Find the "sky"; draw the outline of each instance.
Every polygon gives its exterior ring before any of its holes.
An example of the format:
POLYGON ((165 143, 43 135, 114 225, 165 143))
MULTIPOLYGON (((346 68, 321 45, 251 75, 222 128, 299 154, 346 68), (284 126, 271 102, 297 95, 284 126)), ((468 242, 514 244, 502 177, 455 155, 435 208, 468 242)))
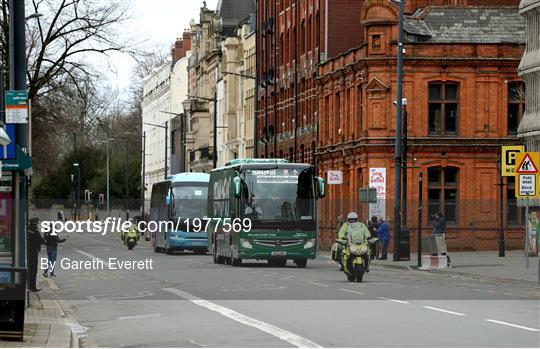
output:
MULTIPOLYGON (((199 11, 203 4, 203 0, 131 0, 134 6, 133 13, 133 18, 120 28, 121 32, 130 37, 136 37, 138 40, 143 41, 142 47, 147 50, 166 50, 168 53, 177 36, 180 37, 184 30, 189 28, 190 20, 194 19, 198 22, 199 11)), ((129 55, 117 53, 111 56, 110 64, 115 72, 108 74, 110 77, 109 85, 114 89, 118 89, 121 95, 129 89, 131 73, 135 65, 135 63, 129 55)), ((215 10, 217 6, 218 0, 206 0, 207 8, 215 10)), ((96 63, 104 69, 108 68, 106 63, 96 63)))

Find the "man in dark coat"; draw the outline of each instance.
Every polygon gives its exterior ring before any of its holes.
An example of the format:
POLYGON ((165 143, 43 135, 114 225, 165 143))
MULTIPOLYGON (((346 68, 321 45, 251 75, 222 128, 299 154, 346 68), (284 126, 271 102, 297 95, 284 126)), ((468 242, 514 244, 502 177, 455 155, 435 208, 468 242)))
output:
POLYGON ((39 218, 33 218, 28 220, 27 229, 27 255, 28 275, 28 279, 27 286, 29 290, 33 292, 37 292, 41 290, 37 288, 37 284, 36 277, 37 279, 38 259, 39 252, 41 249, 41 245, 45 244, 44 238, 40 235, 38 227, 39 222, 39 218))
POLYGON ((387 258, 387 254, 388 246, 390 238, 390 231, 387 222, 382 219, 380 219, 379 224, 377 231, 378 238, 381 245, 382 253, 381 251, 381 256, 378 260, 386 260, 387 258))
POLYGON ((44 271, 43 276, 46 277, 57 277, 54 273, 54 269, 57 257, 57 253, 58 243, 62 243, 66 241, 66 239, 60 239, 57 233, 47 232, 44 237, 46 244, 47 249, 48 265, 48 269, 44 271), (50 276, 48 273, 50 269, 50 276))
MULTIPOLYGON (((368 225, 368 228, 372 237, 376 237, 378 236, 377 231, 379 224, 378 220, 376 216, 372 216, 370 221, 368 225)), ((372 244, 370 244, 371 250, 371 259, 377 258, 379 257, 378 248, 378 242, 372 244)))

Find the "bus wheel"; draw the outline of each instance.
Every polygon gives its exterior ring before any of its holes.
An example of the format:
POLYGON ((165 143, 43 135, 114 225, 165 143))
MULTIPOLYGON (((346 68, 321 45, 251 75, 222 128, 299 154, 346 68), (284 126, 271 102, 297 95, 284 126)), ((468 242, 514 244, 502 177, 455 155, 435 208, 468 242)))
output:
POLYGON ((154 251, 155 253, 159 253, 160 252, 158 247, 154 245, 154 251))
POLYGON ((232 265, 236 267, 236 266, 240 266, 242 263, 242 259, 240 258, 232 258, 232 265))
POLYGON ((295 262, 295 263, 298 268, 306 268, 307 266, 307 259, 298 259, 293 261, 295 262))
POLYGON ((212 255, 214 264, 220 264, 219 261, 219 257, 217 253, 217 246, 215 242, 214 241, 213 246, 212 255))

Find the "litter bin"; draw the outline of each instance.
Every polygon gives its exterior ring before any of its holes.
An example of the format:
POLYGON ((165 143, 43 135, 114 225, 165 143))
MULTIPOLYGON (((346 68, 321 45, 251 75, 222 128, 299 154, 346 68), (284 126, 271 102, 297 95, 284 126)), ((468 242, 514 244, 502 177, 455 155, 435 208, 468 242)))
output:
POLYGON ((401 231, 399 238, 399 259, 402 260, 410 260, 410 231, 405 226, 401 231))
POLYGON ((23 341, 24 332, 24 320, 26 296, 26 268, 0 267, 0 338, 3 339, 23 341))

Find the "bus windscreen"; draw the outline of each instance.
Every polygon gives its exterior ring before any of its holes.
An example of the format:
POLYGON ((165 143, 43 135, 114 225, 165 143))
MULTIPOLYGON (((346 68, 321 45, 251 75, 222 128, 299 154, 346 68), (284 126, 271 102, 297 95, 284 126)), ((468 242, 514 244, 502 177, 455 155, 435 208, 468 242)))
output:
POLYGON ((173 184, 172 191, 174 202, 172 218, 174 219, 201 218, 207 215, 207 207, 208 187, 207 183, 180 183, 176 184, 173 184))

